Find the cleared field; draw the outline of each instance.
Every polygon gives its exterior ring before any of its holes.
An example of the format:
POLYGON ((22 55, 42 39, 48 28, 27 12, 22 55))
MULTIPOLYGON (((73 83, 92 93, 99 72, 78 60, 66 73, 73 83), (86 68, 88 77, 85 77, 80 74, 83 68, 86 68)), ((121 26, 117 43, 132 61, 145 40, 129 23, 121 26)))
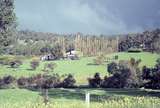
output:
MULTIPOLYGON (((0 76, 8 75, 12 75, 16 77, 27 76, 31 76, 42 72, 43 67, 45 63, 53 62, 57 64, 57 66, 54 71, 53 73, 57 73, 61 75, 70 73, 73 74, 77 81, 77 84, 86 84, 87 82, 87 78, 90 77, 91 77, 97 72, 101 73, 102 76, 107 75, 107 63, 111 62, 112 60, 108 62, 106 62, 102 65, 94 65, 93 63, 93 59, 96 57, 85 57, 78 60, 73 60, 75 61, 69 60, 49 61, 42 62, 41 60, 40 65, 35 71, 30 70, 30 62, 31 58, 23 58, 23 65, 16 69, 11 68, 7 66, 4 66, 0 65, 0 76)), ((144 66, 145 65, 150 67, 154 66, 157 59, 158 57, 159 59, 160 55, 156 54, 149 53, 145 52, 139 53, 130 53, 124 52, 122 53, 117 53, 106 55, 107 58, 112 58, 116 55, 118 55, 119 59, 117 60, 128 60, 132 57, 136 59, 141 59, 142 61, 140 65, 140 66, 144 66)))

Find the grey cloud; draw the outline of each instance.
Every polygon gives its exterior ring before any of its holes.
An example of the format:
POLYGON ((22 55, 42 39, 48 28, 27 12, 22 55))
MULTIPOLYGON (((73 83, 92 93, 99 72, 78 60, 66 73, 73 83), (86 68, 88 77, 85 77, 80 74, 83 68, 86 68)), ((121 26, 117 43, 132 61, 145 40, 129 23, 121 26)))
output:
POLYGON ((90 33, 91 34, 114 34, 132 32, 142 31, 143 30, 149 28, 159 27, 160 25, 158 18, 160 18, 160 17, 158 13, 159 8, 157 4, 156 3, 160 2, 157 0, 150 1, 142 0, 118 0, 120 1, 114 0, 59 0, 24 0, 16 0, 16 13, 18 18, 19 24, 19 29, 28 29, 38 31, 50 32, 65 33, 72 33, 81 32, 86 34, 90 33), (139 4, 141 3, 142 5, 139 4), (152 6, 154 5, 155 7, 152 6))

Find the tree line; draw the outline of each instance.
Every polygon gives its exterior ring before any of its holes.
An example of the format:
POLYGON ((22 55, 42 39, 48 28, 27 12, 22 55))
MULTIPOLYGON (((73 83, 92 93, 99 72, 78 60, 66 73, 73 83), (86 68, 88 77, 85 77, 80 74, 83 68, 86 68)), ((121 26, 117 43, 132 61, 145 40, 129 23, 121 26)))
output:
POLYGON ((156 29, 151 31, 146 31, 142 33, 122 35, 121 36, 117 35, 113 36, 99 35, 85 35, 81 33, 73 34, 63 34, 49 33, 37 32, 26 30, 18 31, 16 28, 17 24, 16 20, 16 16, 14 10, 14 0, 1 0, 0 3, 0 54, 24 55, 42 55, 50 53, 52 54, 56 54, 56 56, 61 56, 66 52, 72 50, 76 50, 82 52, 84 56, 93 56, 98 55, 101 53, 106 54, 121 51, 127 51, 131 48, 140 48, 144 50, 144 51, 155 52, 160 52, 160 29, 156 29))
POLYGON ((119 51, 126 51, 131 48, 139 48, 145 51, 152 52, 160 53, 160 29, 156 29, 151 31, 146 31, 142 33, 134 34, 129 34, 124 36, 120 38, 119 43, 119 51))

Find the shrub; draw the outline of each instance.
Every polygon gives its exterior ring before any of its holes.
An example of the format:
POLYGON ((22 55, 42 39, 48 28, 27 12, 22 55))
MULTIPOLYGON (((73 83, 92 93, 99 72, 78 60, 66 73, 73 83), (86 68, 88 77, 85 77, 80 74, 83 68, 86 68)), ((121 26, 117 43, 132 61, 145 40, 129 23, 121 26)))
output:
POLYGON ((107 69, 110 74, 112 74, 116 73, 117 69, 118 71, 118 67, 117 63, 113 62, 109 64, 108 63, 107 69))
POLYGON ((13 83, 16 79, 12 76, 8 75, 10 76, 7 76, 3 77, 3 80, 4 84, 8 85, 9 84, 13 83))
POLYGON ((114 58, 116 60, 118 60, 119 56, 117 55, 115 55, 114 58))
POLYGON ((62 87, 67 88, 72 88, 76 86, 74 85, 76 82, 76 81, 73 76, 74 75, 69 74, 67 77, 67 78, 64 79, 61 85, 62 87))
POLYGON ((103 84, 102 85, 103 87, 114 88, 137 88, 142 86, 143 82, 142 77, 142 73, 139 68, 138 65, 139 67, 140 60, 136 60, 133 58, 131 58, 130 61, 121 61, 117 64, 118 63, 113 63, 109 64, 108 68, 109 72, 113 74, 113 75, 107 78, 104 78, 103 84))
POLYGON ((159 60, 158 58, 157 63, 154 68, 149 68, 145 66, 143 67, 142 72, 143 70, 143 75, 142 75, 144 80, 148 80, 147 81, 144 85, 145 88, 156 89, 160 89, 160 83, 159 85, 160 79, 160 65, 159 60))
POLYGON ((52 75, 43 75, 43 79, 42 82, 41 87, 45 89, 51 88, 55 88, 60 86, 60 79, 59 75, 55 74, 54 75, 50 76, 52 75))
POLYGON ((95 73, 94 78, 89 78, 88 81, 90 87, 100 87, 102 82, 102 80, 99 73, 95 73))
POLYGON ((34 70, 36 70, 36 69, 39 65, 39 61, 35 60, 32 60, 30 63, 31 68, 34 70))
POLYGON ((18 79, 17 82, 18 86, 21 87, 27 87, 28 83, 28 79, 24 77, 22 77, 18 79))
MULTIPOLYGON (((35 89, 40 88, 45 89, 59 87, 60 85, 60 79, 59 75, 56 74, 52 75, 48 75, 38 74, 38 75, 31 77, 27 78, 28 81, 27 84, 28 82, 27 86, 28 84, 27 88, 32 88, 30 89, 34 88, 35 89)), ((24 84, 26 83, 21 83, 24 84)))
POLYGON ((16 68, 23 64, 21 60, 13 60, 9 62, 10 67, 12 68, 16 68))

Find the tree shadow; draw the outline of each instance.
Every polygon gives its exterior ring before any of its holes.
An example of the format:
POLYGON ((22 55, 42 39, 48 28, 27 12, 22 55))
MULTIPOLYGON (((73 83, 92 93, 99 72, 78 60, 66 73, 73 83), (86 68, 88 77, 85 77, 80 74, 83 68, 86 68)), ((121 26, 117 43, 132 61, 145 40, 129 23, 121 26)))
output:
POLYGON ((89 63, 86 65, 93 66, 99 66, 99 64, 93 63, 89 63))
POLYGON ((106 94, 110 94, 111 96, 111 94, 116 95, 123 95, 137 97, 156 97, 160 98, 160 91, 158 90, 153 90, 139 89, 105 89, 106 94))
MULTIPOLYGON (((94 89, 88 88, 89 89, 85 88, 86 89, 82 88, 82 89, 80 88, 70 89, 56 88, 52 88, 54 89, 49 89, 48 91, 48 95, 50 99, 61 99, 61 98, 65 99, 74 100, 78 100, 85 101, 85 96, 86 92, 90 92, 90 101, 93 102, 102 102, 114 100, 115 101, 122 100, 126 97, 124 96, 141 97, 156 97, 160 98, 160 91, 149 91, 137 89, 107 89, 109 88, 105 89, 101 88, 94 89), (102 93, 93 93, 94 90, 98 90, 104 92, 102 93)), ((40 92, 38 90, 33 89, 31 90, 36 91, 40 92)), ((40 93, 38 94, 42 96, 42 94, 40 93)))
POLYGON ((29 71, 36 71, 34 69, 28 68, 28 69, 25 70, 29 71))

